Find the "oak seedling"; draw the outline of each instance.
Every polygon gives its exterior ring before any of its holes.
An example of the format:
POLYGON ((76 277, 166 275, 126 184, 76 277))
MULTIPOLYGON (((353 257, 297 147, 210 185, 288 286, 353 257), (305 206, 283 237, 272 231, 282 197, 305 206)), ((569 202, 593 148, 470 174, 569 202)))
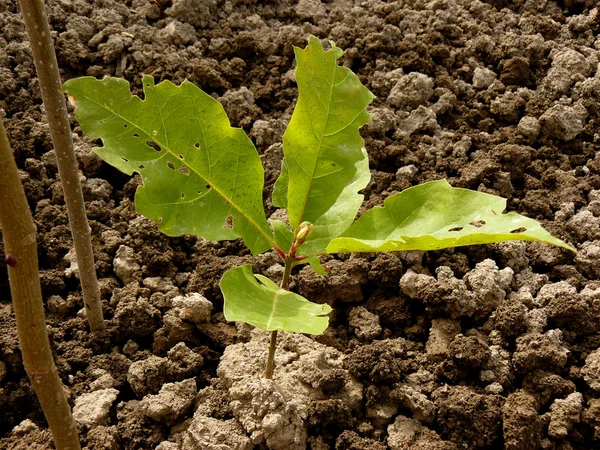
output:
POLYGON ((95 149, 96 153, 111 165, 128 174, 140 173, 143 183, 137 190, 135 200, 137 211, 157 223, 160 230, 171 236, 193 234, 215 241, 241 238, 254 255, 274 249, 284 262, 284 275, 280 285, 259 274, 254 274, 250 265, 234 267, 224 274, 220 284, 224 299, 224 313, 227 320, 245 322, 272 333, 266 372, 267 379, 272 377, 277 330, 319 335, 327 328, 331 306, 313 303, 288 289, 290 273, 295 265, 309 263, 320 272, 319 256, 330 253, 441 249, 449 247, 514 240, 541 241, 572 250, 571 246, 552 236, 536 221, 514 213, 502 214, 507 204, 504 199, 484 193, 451 187, 445 180, 439 180, 412 187, 385 200, 384 206, 371 209, 355 220, 364 196, 359 193, 370 181, 368 156, 358 129, 371 120, 366 108, 374 97, 351 70, 336 64, 344 52, 333 43, 326 51, 317 37, 311 36, 305 49, 295 48, 299 98, 283 138, 284 156, 281 174, 274 187, 272 204, 286 210, 289 221, 267 220, 263 204, 264 171, 255 146, 242 129, 232 128, 221 104, 187 80, 178 87, 167 80, 155 86, 152 76, 143 76, 144 101, 130 93, 129 83, 123 79, 85 77, 67 81, 62 88, 76 106, 75 114, 84 132, 92 138, 102 140, 103 146, 95 149))

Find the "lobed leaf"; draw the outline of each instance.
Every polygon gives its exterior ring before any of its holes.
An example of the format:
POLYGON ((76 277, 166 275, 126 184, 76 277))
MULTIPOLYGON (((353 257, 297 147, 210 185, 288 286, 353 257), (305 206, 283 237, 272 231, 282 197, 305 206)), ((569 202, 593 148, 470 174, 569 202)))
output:
POLYGON ((221 104, 186 80, 178 87, 167 80, 155 86, 153 77, 147 75, 143 77, 144 101, 130 93, 128 81, 121 79, 84 77, 67 81, 62 88, 76 103, 75 114, 84 132, 93 139, 101 138, 104 146, 93 149, 100 157, 118 169, 130 175, 135 171, 141 175, 143 183, 136 191, 135 201, 138 212, 156 222, 162 232, 168 235, 195 234, 210 240, 220 240, 242 238, 253 253, 258 254, 272 247, 275 242, 265 216, 262 196, 264 173, 261 162, 254 146, 242 129, 232 128, 221 104))
POLYGON ((221 279, 220 285, 224 298, 224 314, 227 321, 243 321, 261 329, 269 331, 280 330, 318 335, 323 333, 328 325, 328 314, 332 309, 328 304, 316 304, 295 293, 282 289, 266 277, 252 274, 252 265, 243 265, 228 270, 221 279))
POLYGON ((537 221, 514 213, 502 214, 506 206, 506 199, 485 193, 452 187, 445 180, 439 180, 412 187, 385 200, 384 207, 376 207, 366 212, 341 236, 330 243, 327 249, 329 253, 344 252, 376 252, 406 250, 432 250, 458 246, 515 240, 538 241, 552 244, 574 251, 574 248, 547 232, 537 221))
POLYGON ((332 49, 325 52, 318 38, 311 36, 306 49, 294 48, 297 61, 296 77, 299 93, 298 101, 287 129, 283 137, 284 157, 281 176, 276 183, 273 195, 273 205, 287 208, 290 222, 294 229, 303 221, 311 222, 315 228, 298 253, 305 255, 323 252, 330 241, 350 226, 363 200, 363 195, 357 193, 369 183, 370 175, 364 142, 359 133, 359 128, 370 121, 370 115, 364 110, 374 97, 360 82, 357 76, 348 68, 339 66, 336 62, 344 52, 332 43, 332 49))

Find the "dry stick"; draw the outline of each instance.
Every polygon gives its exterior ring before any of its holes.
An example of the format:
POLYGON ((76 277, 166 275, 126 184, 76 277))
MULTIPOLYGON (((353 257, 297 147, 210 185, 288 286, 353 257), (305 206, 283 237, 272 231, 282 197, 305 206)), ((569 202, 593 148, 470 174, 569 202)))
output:
POLYGON ((0 224, 3 236, 11 291, 24 366, 27 374, 33 385, 52 433, 57 450, 80 450, 80 445, 77 429, 52 357, 47 332, 38 269, 36 230, 27 201, 16 164, 13 157, 5 129, 0 117, 0 224))
POLYGON ((91 238, 91 232, 87 219, 82 191, 79 178, 77 161, 75 155, 66 105, 64 96, 61 92, 61 80, 44 4, 42 0, 19 0, 30 42, 52 139, 54 146, 76 253, 86 314, 92 332, 100 331, 106 328, 102 313, 100 290, 96 275, 91 238))

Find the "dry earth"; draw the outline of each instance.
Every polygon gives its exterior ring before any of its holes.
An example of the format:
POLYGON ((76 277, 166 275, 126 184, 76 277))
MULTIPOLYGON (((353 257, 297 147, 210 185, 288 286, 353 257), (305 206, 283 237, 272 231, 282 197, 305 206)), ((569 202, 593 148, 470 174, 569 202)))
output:
MULTIPOLYGON (((107 333, 92 337, 81 314, 82 300, 70 253, 72 245, 55 161, 25 31, 14 0, 0 1, 0 104, 37 227, 42 285, 55 360, 74 408, 84 445, 90 450, 159 449, 453 450, 458 449, 564 450, 600 448, 600 64, 600 12, 594 0, 402 0, 394 1, 118 0, 47 0, 63 80, 82 75, 126 77, 138 93, 142 73, 178 83, 187 78, 222 102, 234 126, 243 127, 255 142, 266 168, 266 207, 271 215, 270 190, 280 170, 281 137, 295 104, 293 45, 304 46, 310 33, 346 49, 343 61, 377 97, 370 109, 374 121, 363 129, 372 170, 363 211, 389 195, 424 181, 447 177, 451 184, 508 197, 510 209, 541 221, 551 232, 578 247, 578 254, 540 244, 508 243, 425 253, 342 255, 326 259, 327 279, 305 268, 294 274, 293 288, 314 301, 330 303, 335 310, 326 334, 315 339, 290 334, 281 339, 274 382, 261 379, 266 336, 223 320, 218 280, 227 267, 250 261, 256 271, 276 277, 282 272, 275 253, 252 258, 239 242, 213 244, 191 236, 168 238, 134 211, 133 194, 140 181, 116 172, 91 152, 92 144, 73 123, 108 326, 107 333)), ((52 448, 49 432, 22 365, 3 260, 0 264, 0 449, 52 448)))

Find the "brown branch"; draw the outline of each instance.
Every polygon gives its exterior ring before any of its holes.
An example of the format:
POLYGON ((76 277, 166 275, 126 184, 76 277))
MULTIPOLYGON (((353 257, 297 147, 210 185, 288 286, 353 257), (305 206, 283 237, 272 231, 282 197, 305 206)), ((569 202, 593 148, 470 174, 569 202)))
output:
POLYGON ((22 355, 25 369, 33 385, 51 430, 57 450, 80 450, 80 444, 76 426, 52 357, 48 338, 39 277, 37 253, 36 230, 3 123, 0 116, 0 225, 3 237, 10 285, 22 355))
POLYGON ((75 248, 87 318, 92 332, 100 331, 106 328, 102 313, 100 290, 96 275, 91 238, 91 232, 87 219, 82 191, 79 178, 77 161, 75 156, 65 99, 61 91, 61 80, 45 8, 42 0, 19 0, 31 47, 55 152, 75 248))

